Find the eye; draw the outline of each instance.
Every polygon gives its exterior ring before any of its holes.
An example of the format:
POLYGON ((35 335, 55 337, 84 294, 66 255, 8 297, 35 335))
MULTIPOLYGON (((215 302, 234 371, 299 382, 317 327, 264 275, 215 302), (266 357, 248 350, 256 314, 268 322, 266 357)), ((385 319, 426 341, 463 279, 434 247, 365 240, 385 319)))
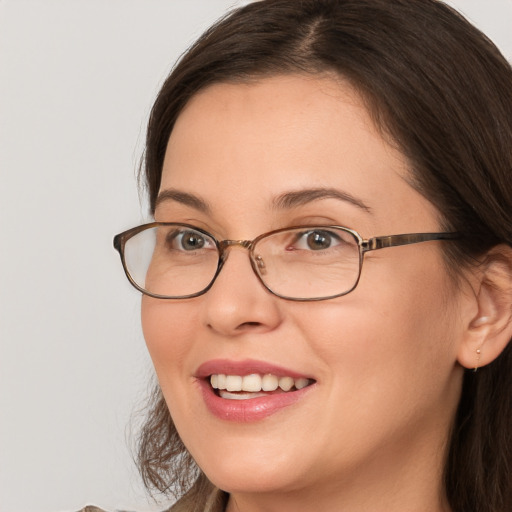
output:
POLYGON ((181 251, 196 251, 202 249, 208 249, 215 248, 215 244, 211 238, 204 234, 190 229, 177 230, 168 233, 167 237, 167 243, 170 249, 181 251))
POLYGON ((315 251, 325 250, 338 245, 342 242, 341 238, 335 233, 331 231, 315 229, 313 230, 297 234, 297 239, 293 246, 294 249, 310 250, 315 251))

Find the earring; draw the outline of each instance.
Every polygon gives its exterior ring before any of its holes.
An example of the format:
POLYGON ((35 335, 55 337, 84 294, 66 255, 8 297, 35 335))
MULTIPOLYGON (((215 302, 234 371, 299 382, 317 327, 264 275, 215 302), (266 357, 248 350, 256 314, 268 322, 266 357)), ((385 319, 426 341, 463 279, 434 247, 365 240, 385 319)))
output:
POLYGON ((473 372, 477 372, 478 368, 478 366, 480 359, 481 350, 479 349, 476 350, 477 358, 477 363, 474 369, 473 368, 473 372))

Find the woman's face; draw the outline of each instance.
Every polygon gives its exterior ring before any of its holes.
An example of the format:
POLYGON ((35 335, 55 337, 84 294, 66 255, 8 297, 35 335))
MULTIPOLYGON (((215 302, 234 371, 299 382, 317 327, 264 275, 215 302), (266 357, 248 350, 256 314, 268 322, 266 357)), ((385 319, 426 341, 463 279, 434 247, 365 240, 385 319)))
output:
MULTIPOLYGON (((429 242, 366 253, 360 283, 350 294, 326 301, 294 302, 278 298, 267 291, 253 273, 246 250, 238 246, 229 249, 229 257, 213 287, 202 296, 186 300, 160 300, 144 296, 141 309, 144 333, 166 401, 181 438, 207 476, 219 487, 235 493, 294 491, 389 479, 397 485, 397 475, 438 481, 444 444, 460 393, 461 373, 455 362, 461 326, 455 321, 458 296, 441 258, 442 242, 429 242), (309 379, 310 385, 297 392, 259 394, 222 398, 209 386, 208 375, 227 374, 237 378, 253 374, 309 379)), ((297 225, 339 225, 352 228, 365 237, 441 230, 435 208, 407 183, 408 163, 376 130, 358 95, 340 79, 282 76, 245 84, 215 84, 195 96, 181 114, 172 133, 165 157, 159 200, 155 220, 189 223, 207 230, 218 239, 250 240, 266 231, 297 225)))

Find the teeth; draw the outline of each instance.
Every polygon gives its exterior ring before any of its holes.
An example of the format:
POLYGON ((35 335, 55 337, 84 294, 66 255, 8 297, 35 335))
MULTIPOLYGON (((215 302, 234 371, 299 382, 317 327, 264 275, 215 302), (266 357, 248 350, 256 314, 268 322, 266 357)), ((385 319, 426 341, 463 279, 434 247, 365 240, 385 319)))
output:
POLYGON ((231 375, 227 375, 226 378, 226 390, 229 391, 241 391, 242 389, 243 378, 240 376, 231 375))
MULTIPOLYGON (((217 388, 220 389, 226 389, 226 375, 220 374, 218 375, 217 376, 217 388)), ((212 386, 215 387, 213 383, 212 381, 212 386)), ((214 377, 213 374, 212 377, 214 377)))
POLYGON ((243 377, 242 382, 242 391, 257 392, 261 391, 262 387, 262 378, 257 374, 251 374, 243 377))
POLYGON ((221 396, 229 394, 231 399, 231 393, 244 391, 251 393, 257 393, 274 391, 279 388, 285 392, 289 391, 293 388, 299 390, 309 385, 311 380, 304 378, 299 378, 295 379, 289 376, 280 377, 270 374, 266 374, 262 376, 258 374, 252 374, 244 376, 219 374, 213 374, 210 378, 211 386, 215 389, 226 390, 226 393, 221 393, 221 396))
POLYGON ((305 387, 309 384, 309 380, 306 378, 300 378, 295 380, 295 386, 297 390, 299 390, 305 387))
POLYGON ((256 393, 251 392, 243 393, 231 393, 224 390, 220 390, 219 393, 220 396, 225 399, 238 400, 245 400, 259 397, 266 396, 266 394, 262 392, 256 393))
POLYGON ((273 391, 277 389, 279 385, 279 379, 275 376, 271 374, 267 374, 263 376, 262 381, 262 390, 265 391, 273 391))
POLYGON ((294 379, 290 377, 281 377, 279 380, 279 387, 284 391, 289 391, 294 385, 294 379))

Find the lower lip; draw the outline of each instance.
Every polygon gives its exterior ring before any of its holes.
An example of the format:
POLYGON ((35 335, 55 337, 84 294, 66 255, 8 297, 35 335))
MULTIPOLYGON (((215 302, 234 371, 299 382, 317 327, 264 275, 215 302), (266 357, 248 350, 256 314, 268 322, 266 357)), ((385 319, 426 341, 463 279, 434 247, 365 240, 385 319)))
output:
POLYGON ((218 418, 223 420, 242 423, 259 421, 270 416, 302 399, 314 386, 314 384, 296 391, 292 391, 274 394, 270 394, 266 396, 243 400, 235 400, 222 398, 215 393, 207 380, 199 380, 204 401, 209 411, 218 418))

